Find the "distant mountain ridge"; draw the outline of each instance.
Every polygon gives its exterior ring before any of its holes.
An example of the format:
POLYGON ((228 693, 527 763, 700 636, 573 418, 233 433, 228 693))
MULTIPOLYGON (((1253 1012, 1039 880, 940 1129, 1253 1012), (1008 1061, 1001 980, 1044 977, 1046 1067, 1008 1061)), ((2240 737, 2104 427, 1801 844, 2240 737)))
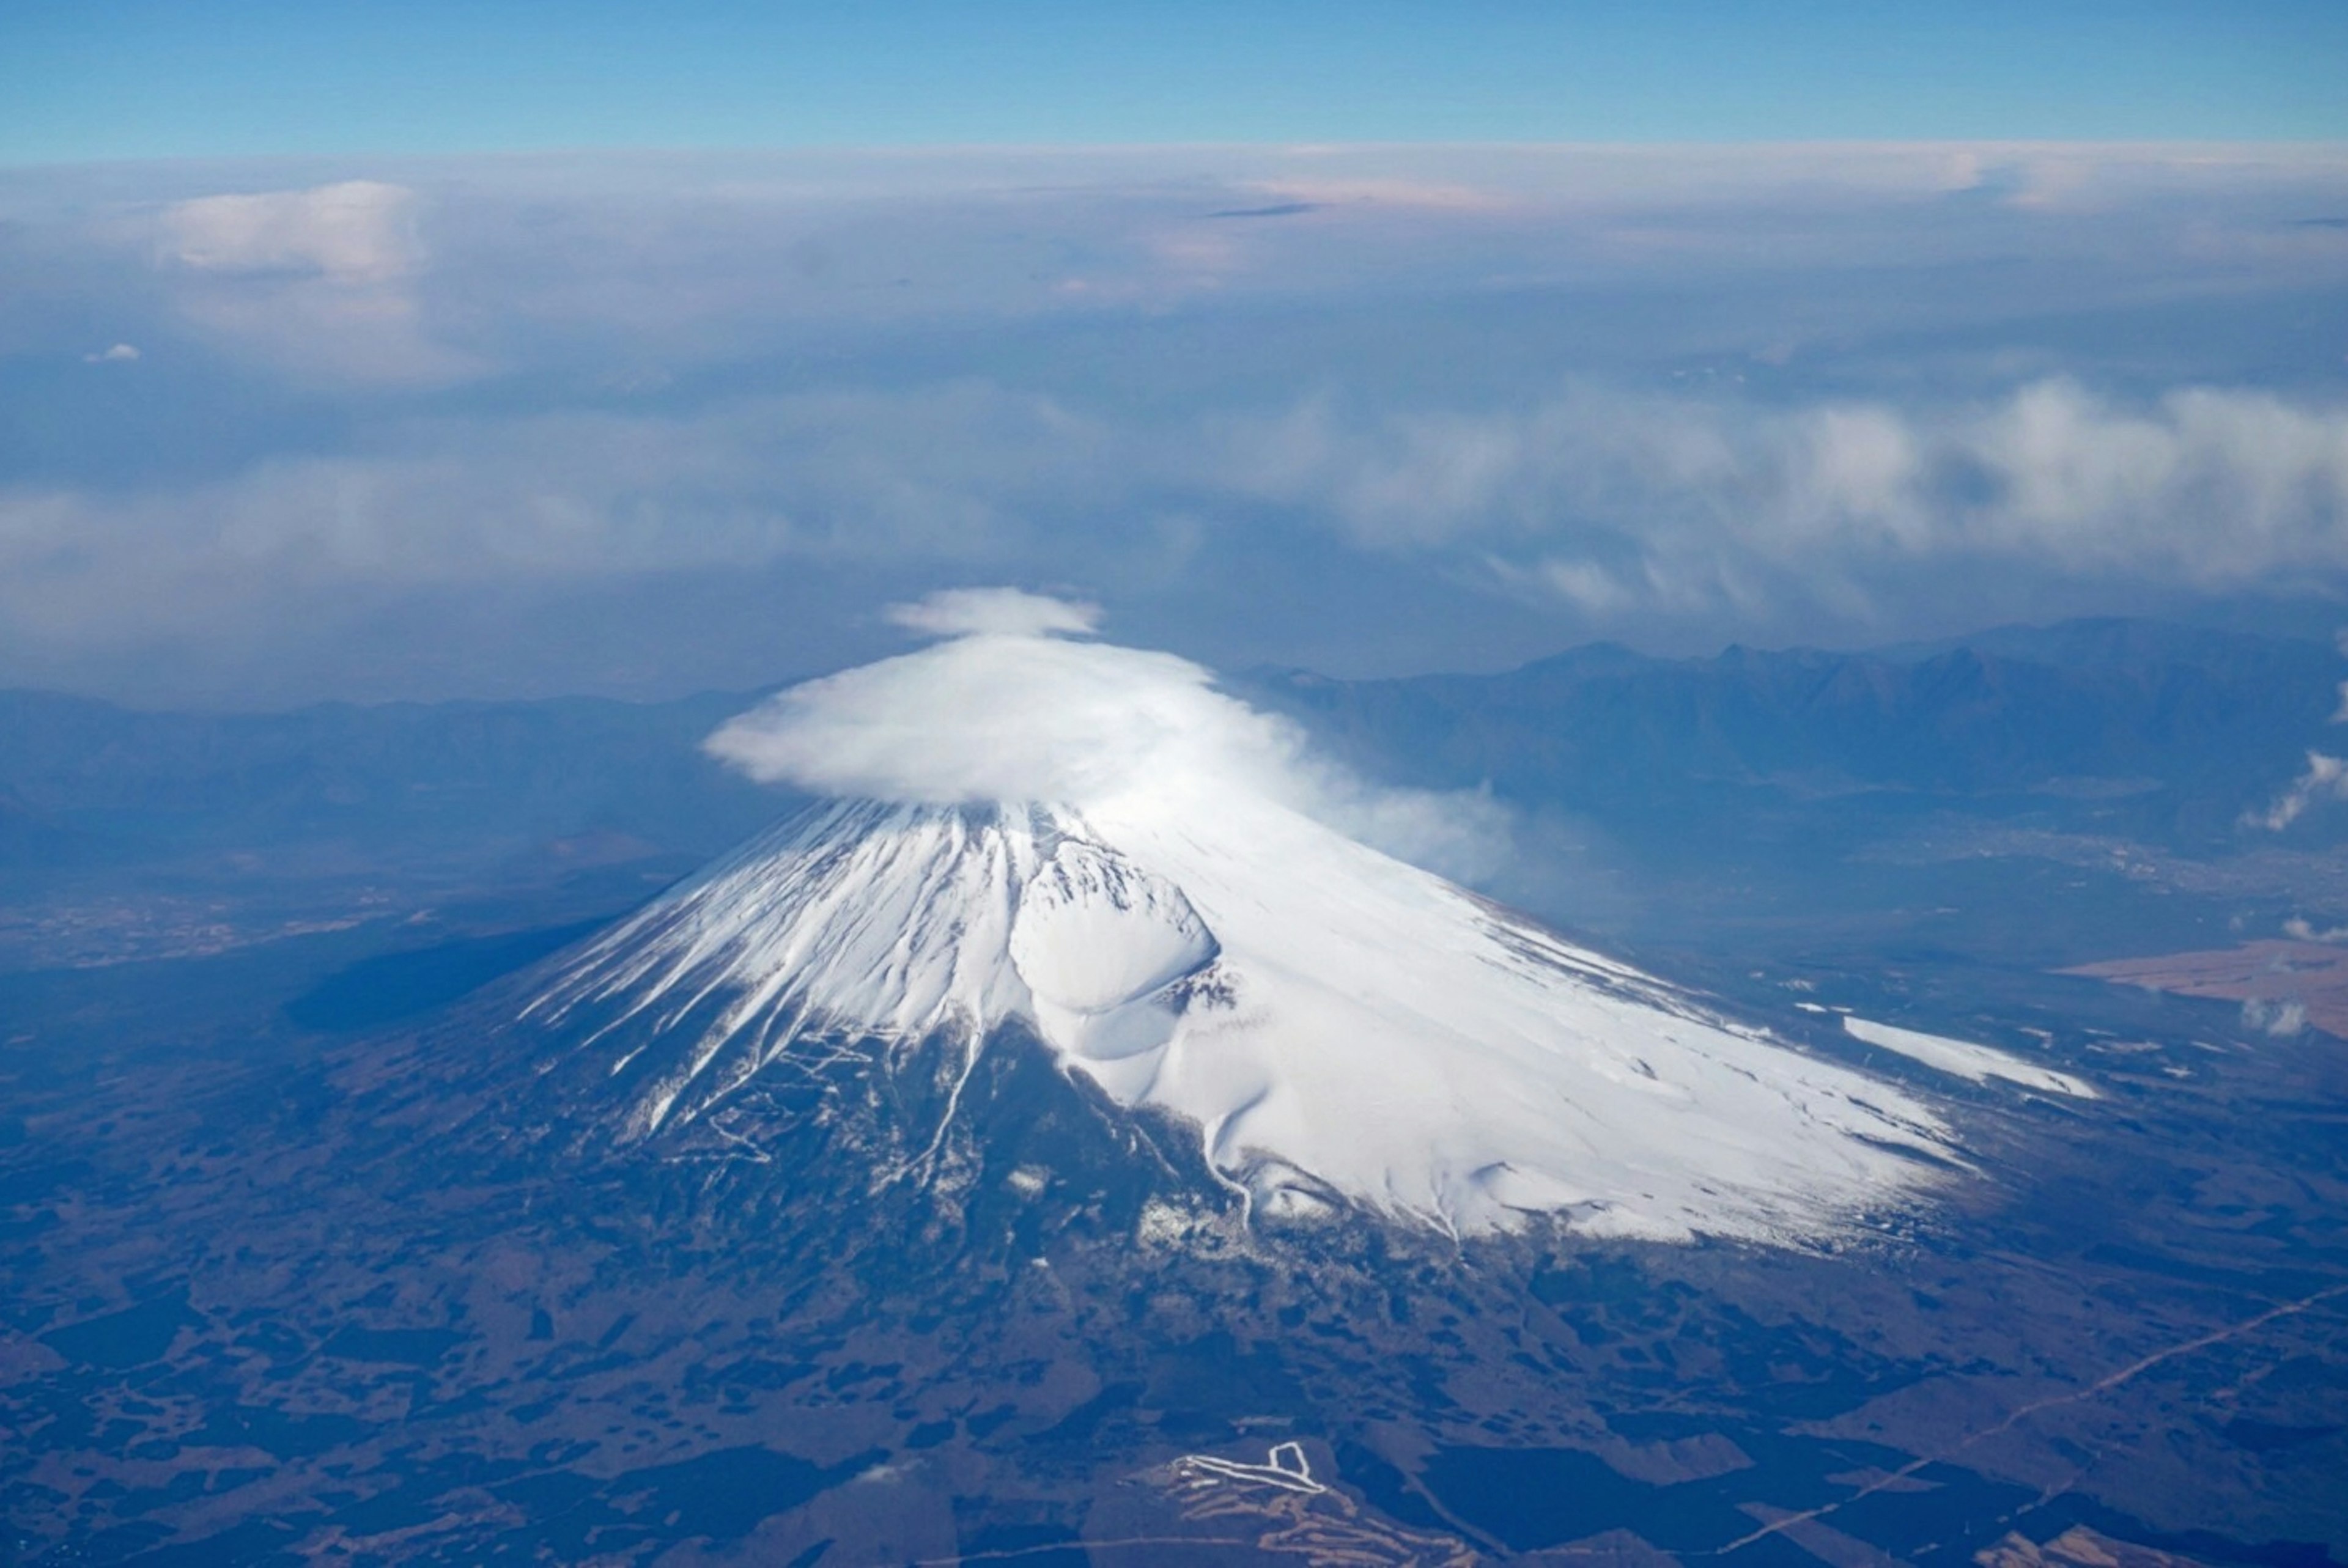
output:
POLYGON ((2036 794, 2134 834, 2212 847, 2240 838, 2240 816, 2300 772, 2307 750, 2343 733, 2329 728, 2348 662, 2324 644, 2128 620, 2095 620, 1994 630, 1951 643, 1851 653, 1733 647, 1707 659, 1660 660, 1605 643, 1574 650, 1504 674, 1341 682, 1299 672, 1258 672, 1243 683, 1251 695, 1292 713, 1355 764, 1416 784, 1449 788, 1487 783, 1504 800, 1584 811, 1615 825, 1659 815, 1680 821, 1698 799, 1717 808, 1738 797, 1813 798, 1893 791, 1950 798, 2036 794))
MULTIPOLYGON (((1626 835, 1682 833, 1697 813, 1728 825, 1751 811, 1902 809, 1963 804, 2210 851, 2272 838, 2240 823, 2300 772, 2307 751, 2348 739, 2330 723, 2348 662, 2325 644, 2136 620, 2105 620, 1996 629, 1964 639, 1859 652, 1732 648, 1709 658, 1669 660, 1601 642, 1499 673, 1345 682, 1300 671, 1255 671, 1225 682, 1234 692, 1292 715, 1342 757, 1373 778, 1443 788, 1487 786, 1511 804, 1585 814, 1626 835)), ((794 803, 737 777, 699 751, 699 741, 757 694, 710 692, 650 704, 594 698, 322 706, 263 714, 151 713, 53 692, 0 691, 0 868, 122 863, 187 849, 325 839, 401 844, 621 832, 673 853, 706 856, 752 833, 794 803)), ((2332 841, 2348 826, 2318 810, 2291 827, 2295 842, 2332 841)))

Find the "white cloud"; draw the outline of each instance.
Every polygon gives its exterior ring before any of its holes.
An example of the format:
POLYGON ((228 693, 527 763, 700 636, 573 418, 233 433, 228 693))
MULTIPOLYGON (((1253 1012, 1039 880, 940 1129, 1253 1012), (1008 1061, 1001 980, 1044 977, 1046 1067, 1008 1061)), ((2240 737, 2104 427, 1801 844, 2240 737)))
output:
POLYGON ((950 634, 949 641, 793 687, 718 730, 706 749, 756 779, 819 795, 936 804, 1034 803, 1084 808, 1135 796, 1209 804, 1219 791, 1276 801, 1414 863, 1471 881, 1497 869, 1508 832, 1505 812, 1487 796, 1377 789, 1312 753, 1301 728, 1215 690, 1211 671, 1172 654, 1069 640, 1055 633, 1090 631, 1097 615, 1091 608, 1009 589, 961 589, 937 595, 899 613, 901 623, 950 634))
POLYGON ((1495 568, 1503 575, 1519 581, 1529 579, 1540 587, 1587 612, 1601 616, 1611 614, 1637 600, 1638 592, 1598 562, 1553 558, 1540 561, 1529 573, 1513 571, 1503 566, 1495 568))
POLYGON ((163 252, 174 262, 204 273, 244 273, 288 271, 314 272, 344 283, 374 283, 407 275, 420 267, 424 255, 415 230, 416 193, 403 186, 355 179, 310 189, 208 196, 174 203, 162 210, 159 224, 163 252))
MULTIPOLYGON (((134 183, 183 199, 152 204, 132 240, 189 298, 196 318, 285 368, 301 368, 303 333, 324 339, 310 355, 337 377, 380 381, 449 379, 547 354, 621 347, 627 374, 729 362, 778 334, 880 321, 911 323, 1177 309, 1211 298, 1336 303, 1593 288, 1689 289, 1685 328, 1661 321, 1656 334, 1733 354, 1814 338, 1825 315, 1838 336, 1881 325, 1867 269, 1926 267, 1931 282, 1892 310, 1909 321, 2024 298, 2034 313, 2155 296, 2255 257, 2268 282, 2327 287, 2338 273, 2324 231, 2277 225, 2275 210, 2331 211, 2348 189, 2348 163, 2331 149, 1954 145, 1717 148, 1252 148, 535 158, 368 166, 378 176, 299 188, 187 194, 198 168, 145 173, 134 183), (1806 274, 1838 299, 1743 330, 1730 302, 1759 273, 1762 314, 1783 277, 1806 274), (320 323, 365 302, 408 313, 406 366, 386 342, 349 343, 320 323), (287 302, 299 320, 273 335, 267 311, 227 312, 233 285, 287 302), (1268 223, 1212 220, 1269 207, 1310 209, 1268 223)), ((36 218, 112 248, 126 237, 122 224, 62 217, 55 199, 36 218)))
POLYGON ((141 352, 134 345, 125 343, 116 343, 105 350, 85 354, 84 363, 98 364, 135 362, 141 358, 141 352))
MULTIPOLYGON (((1573 614, 1561 630, 1651 632, 1661 619, 1732 637, 1902 626, 1921 607, 1945 621, 2010 615, 2016 586, 2075 581, 2209 591, 2348 575, 2348 411, 2250 392, 2190 389, 2127 408, 2065 382, 2038 382, 1986 403, 1932 411, 1851 399, 1792 405, 1578 388, 1541 401, 1476 411, 1359 410, 1313 398, 1251 417, 1227 411, 1142 414, 967 382, 905 389, 746 399, 672 415, 583 413, 378 425, 365 451, 265 459, 222 477, 150 489, 0 489, 0 610, 24 636, 81 647, 266 620, 289 600, 364 586, 606 581, 796 562, 893 566, 1116 587, 1243 547, 1265 570, 1334 540, 1573 614)), ((916 615, 1014 613, 1005 604, 974 601, 916 615)))
POLYGON ((2280 832, 2299 819, 2312 805, 2330 800, 2348 799, 2348 759, 2309 751, 2306 770, 2283 791, 2265 811, 2245 814, 2243 824, 2280 832))
MULTIPOLYGON (((118 422, 91 405, 43 462, 0 476, 0 643, 55 650, 289 638, 373 594, 651 597, 695 579, 866 574, 859 603, 963 579, 1073 583, 1104 598, 1194 608, 1202 648, 1292 574, 1304 620, 1360 625, 1292 640, 1253 607, 1246 656, 1344 662, 1487 661, 1595 634, 1684 648, 1726 641, 1929 635, 1993 619, 2147 608, 2197 592, 2343 587, 2347 409, 2325 395, 2195 384, 2246 360, 2240 326, 2337 283, 2348 233, 2299 220, 2348 210, 2348 161, 2337 149, 1951 145, 1890 148, 1285 148, 371 161, 368 179, 308 184, 191 164, 144 170, 16 170, 0 187, 0 334, 107 365, 115 333, 170 365, 185 395, 118 422), (1509 600, 1469 636, 1434 627, 1479 590, 1509 600), (107 339, 56 340, 74 322, 105 323, 107 339), (2112 347, 2116 308, 2148 335, 2112 347), (2167 395, 2137 378, 2179 365, 2167 395)), ((2322 386, 2319 347, 2277 342, 2302 388, 2322 386)), ((8 668, 70 683, 68 665, 35 657, 8 668)))
POLYGON ((2242 1003, 2241 1017, 2245 1028, 2259 1030, 2276 1038, 2294 1037, 2303 1032, 2309 1025, 2305 1003, 2296 999, 2252 999, 2242 1003))
POLYGON ((355 179, 308 189, 204 196, 169 204, 154 219, 155 251, 183 318, 222 346, 303 380, 425 385, 459 379, 483 368, 476 356, 448 348, 432 331, 417 288, 428 259, 417 230, 418 197, 406 186, 355 179))
POLYGON ((210 483, 117 492, 49 487, 0 488, 0 614, 16 631, 79 645, 242 626, 289 600, 368 588, 626 579, 774 563, 991 563, 1025 569, 1051 551, 1035 518, 1075 515, 1118 498, 1130 439, 1100 430, 1050 401, 973 384, 886 395, 857 394, 748 401, 693 417, 557 415, 500 422, 420 422, 381 433, 375 451, 269 459, 210 483))
POLYGON ((2295 569, 2348 569, 2348 406, 2300 404, 2263 392, 2190 386, 2131 410, 2061 379, 2035 382, 1990 404, 1915 410, 1863 401, 1784 406, 1739 400, 1653 396, 1583 387, 1542 404, 1470 414, 1400 412, 1342 420, 1324 403, 1224 433, 1232 484, 1272 500, 1324 512, 1365 546, 1419 551, 1471 544, 1495 554, 1517 582, 1543 583, 1583 609, 1737 604, 1770 572, 1830 594, 1838 582, 1861 587, 1871 571, 1939 561, 1993 562, 2205 589, 2229 589, 2295 569))
POLYGON ((1257 182, 1243 188, 1267 203, 1320 208, 1362 205, 1398 210, 1461 214, 1508 211, 1520 198, 1498 186, 1364 175, 1350 176, 1302 173, 1257 182))
POLYGON ((893 623, 924 634, 945 637, 982 634, 1032 637, 1089 633, 1097 628, 1101 613, 1097 606, 1062 600, 1007 588, 943 589, 914 602, 891 606, 887 614, 893 623))

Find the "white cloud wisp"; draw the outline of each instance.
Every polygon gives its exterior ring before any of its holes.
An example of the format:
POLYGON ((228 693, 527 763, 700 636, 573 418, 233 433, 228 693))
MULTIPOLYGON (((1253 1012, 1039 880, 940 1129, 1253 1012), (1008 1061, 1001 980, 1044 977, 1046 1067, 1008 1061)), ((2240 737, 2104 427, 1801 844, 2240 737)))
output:
POLYGON ((2310 750, 2305 769, 2263 812, 2250 812, 2243 819, 2244 825, 2280 833, 2299 820, 2312 807, 2326 802, 2348 799, 2348 759, 2310 750))

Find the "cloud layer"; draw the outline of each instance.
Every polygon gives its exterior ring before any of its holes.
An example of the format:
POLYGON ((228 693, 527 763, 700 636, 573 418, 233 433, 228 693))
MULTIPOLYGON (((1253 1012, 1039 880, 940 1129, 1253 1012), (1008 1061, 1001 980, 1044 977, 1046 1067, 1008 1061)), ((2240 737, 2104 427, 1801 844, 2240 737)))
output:
POLYGON ((2085 575, 2116 574, 2202 588, 2233 587, 2284 571, 2348 567, 2348 402, 2303 403, 2242 388, 2184 387, 2133 407, 2056 377, 2031 382, 1993 401, 1908 409, 1856 398, 1776 405, 1749 399, 1670 397, 1587 386, 1529 408, 1469 414, 1413 411, 1353 425, 1305 407, 1236 437, 1241 479, 1269 496, 1326 512, 1370 548, 1432 550, 1468 543, 1487 550, 1511 578, 1598 612, 1684 607, 1725 610, 1802 578, 1827 592, 1863 600, 1872 570, 1966 558, 2085 575))
POLYGON ((789 605, 791 647, 834 641, 882 599, 983 579, 1064 583, 1213 661, 1319 662, 1355 670, 1507 661, 1596 635, 1692 650, 1732 640, 1860 641, 2236 595, 2337 598, 2348 582, 2348 160, 2316 149, 1954 147, 1715 149, 1434 149, 606 160, 14 173, 0 177, 0 677, 147 695, 284 696, 757 682, 808 667, 809 654, 759 661, 761 596, 789 605))
POLYGON ((387 429, 381 452, 278 458, 165 494, 21 486, 0 490, 0 604, 22 635, 96 644, 262 611, 272 596, 390 589, 605 581, 798 562, 889 564, 940 572, 1037 571, 1121 587, 1134 564, 1210 574, 1236 535, 1323 538, 1351 551, 1415 563, 1558 614, 1587 630, 1708 622, 1768 631, 1808 618, 1858 635, 1905 628, 1930 597, 1986 579, 2219 593, 2348 575, 2348 406, 2240 389, 2188 387, 2136 405, 2050 379, 1983 403, 1917 409, 1858 399, 1783 405, 1580 386, 1525 407, 1468 411, 1342 409, 1319 399, 1249 412, 1148 419, 983 384, 722 404, 692 415, 558 415, 456 426, 436 421, 387 429))

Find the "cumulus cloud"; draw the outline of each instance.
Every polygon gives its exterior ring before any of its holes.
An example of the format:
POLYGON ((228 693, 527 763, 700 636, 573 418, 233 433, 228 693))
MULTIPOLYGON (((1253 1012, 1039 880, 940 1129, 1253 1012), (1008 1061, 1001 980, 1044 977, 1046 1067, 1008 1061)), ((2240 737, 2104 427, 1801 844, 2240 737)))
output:
POLYGON ((415 230, 416 194, 405 187, 371 180, 351 180, 310 189, 206 196, 170 204, 158 220, 161 246, 170 261, 199 272, 220 273, 296 272, 315 273, 345 283, 377 282, 411 273, 424 258, 415 230))
POLYGON ((2241 1017, 2244 1026, 2278 1038, 2291 1038, 2304 1032, 2309 1023, 2304 1002, 2288 999, 2252 999, 2242 1003, 2241 1017))
POLYGON ((130 343, 118 342, 101 351, 83 355, 84 363, 98 364, 135 362, 142 357, 139 350, 130 343))
POLYGON ((2127 409, 2064 379, 2034 382, 1991 404, 1914 410, 1866 401, 1775 406, 1750 401, 1639 395, 1590 386, 1532 407, 1473 414, 1394 413, 1349 423, 1315 405, 1231 436, 1240 484, 1297 505, 1323 505, 1363 544, 1393 550, 1476 544, 1509 565, 1516 580, 1547 584, 1584 607, 1736 602, 1766 572, 1860 583, 1871 568, 1956 557, 2222 589, 2295 568, 2348 568, 2348 407, 2298 404, 2261 391, 2181 388, 2140 409, 2127 409))
POLYGON ((2318 927, 2303 917, 2293 917, 2285 921, 2282 927, 2286 936, 2302 942, 2333 944, 2348 942, 2348 926, 2335 926, 2318 927))
POLYGON ((2314 805, 2326 801, 2348 799, 2348 759, 2309 751, 2306 768, 2264 811, 2246 814, 2243 824, 2278 832, 2291 825, 2314 805))
POLYGON ((479 361, 439 342, 427 322, 418 286, 429 258, 418 232, 419 197, 407 186, 355 179, 306 189, 208 195, 161 207, 154 224, 156 255, 184 319, 227 349, 305 378, 364 383, 430 384, 459 378, 479 369, 479 361))
POLYGON ((1497 869, 1508 830, 1504 811, 1487 797, 1376 788, 1313 753, 1301 728, 1216 690, 1209 669, 1174 655, 1067 638, 1095 626, 1092 608, 1010 589, 953 589, 899 610, 900 623, 948 637, 932 647, 800 684, 728 723, 707 740, 706 750, 756 779, 819 795, 933 804, 1037 803, 1086 809, 1137 796, 1194 802, 1230 794, 1278 802, 1410 861, 1471 882, 1497 869))

